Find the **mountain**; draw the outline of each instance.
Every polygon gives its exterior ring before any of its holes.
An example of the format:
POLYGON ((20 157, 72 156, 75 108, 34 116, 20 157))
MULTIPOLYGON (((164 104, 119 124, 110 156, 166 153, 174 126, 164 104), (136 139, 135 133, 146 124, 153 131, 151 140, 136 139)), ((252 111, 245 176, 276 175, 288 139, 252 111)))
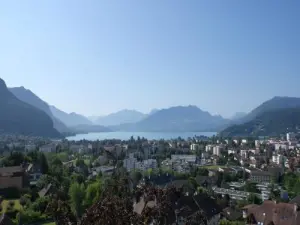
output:
POLYGON ((179 106, 166 109, 161 109, 154 113, 149 115, 142 120, 136 123, 132 124, 123 124, 112 129, 117 130, 134 131, 155 132, 163 132, 202 131, 216 131, 228 124, 230 121, 225 119, 220 116, 213 116, 207 112, 202 111, 198 107, 194 106, 179 106))
POLYGON ((277 96, 263 103, 253 110, 248 114, 244 117, 239 120, 239 123, 243 123, 248 122, 254 119, 258 116, 265 112, 271 111, 279 109, 294 108, 300 107, 300 98, 292 97, 279 97, 277 96))
POLYGON ((142 113, 135 110, 130 110, 124 109, 126 110, 122 110, 115 113, 110 114, 106 116, 99 117, 95 122, 95 124, 97 124, 105 126, 114 126, 122 124, 133 123, 135 123, 141 120, 146 117, 146 115, 142 113))
POLYGON ((229 136, 277 136, 281 134, 284 134, 288 132, 298 132, 300 129, 300 107, 295 107, 291 108, 275 109, 270 111, 264 112, 259 115, 254 119, 248 122, 238 125, 234 125, 223 130, 219 135, 224 137, 229 136))
POLYGON ((152 109, 149 114, 150 115, 151 115, 159 111, 159 109, 152 109))
POLYGON ((248 114, 244 112, 236 112, 230 119, 230 120, 235 121, 240 120, 246 116, 248 114))
POLYGON ((53 115, 48 104, 41 99, 39 97, 29 90, 28 90, 23 87, 16 87, 12 88, 9 88, 9 91, 13 93, 18 99, 43 111, 51 118, 53 122, 54 128, 60 132, 70 132, 70 131, 66 126, 65 124, 55 117, 53 115))
POLYGON ((53 115, 60 120, 69 127, 72 127, 80 125, 92 125, 93 123, 88 119, 86 117, 79 114, 74 113, 74 112, 69 114, 58 109, 54 106, 50 106, 50 109, 53 115))
POLYGON ((95 123, 99 117, 100 116, 89 116, 87 117, 91 122, 95 123))
POLYGON ((0 133, 16 134, 20 134, 34 136, 41 136, 55 138, 61 137, 61 134, 57 130, 53 128, 53 122, 51 118, 43 111, 32 106, 20 100, 12 93, 8 89, 4 81, 0 77, 0 133))
POLYGON ((109 128, 99 125, 79 125, 75 126, 69 128, 72 129, 73 132, 78 133, 84 133, 101 132, 109 132, 113 131, 109 128))

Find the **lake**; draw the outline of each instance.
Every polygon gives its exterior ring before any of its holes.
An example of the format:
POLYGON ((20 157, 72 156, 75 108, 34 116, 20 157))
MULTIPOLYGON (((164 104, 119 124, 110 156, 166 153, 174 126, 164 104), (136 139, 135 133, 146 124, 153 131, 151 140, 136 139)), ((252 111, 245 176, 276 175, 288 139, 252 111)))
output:
POLYGON ((73 140, 78 141, 83 139, 93 141, 97 140, 112 139, 129 140, 132 136, 135 138, 139 137, 143 137, 149 140, 170 139, 172 139, 180 137, 186 139, 190 137, 199 136, 205 136, 210 137, 217 134, 215 133, 217 132, 101 132, 97 133, 79 134, 75 136, 73 136, 67 137, 68 140, 73 140))

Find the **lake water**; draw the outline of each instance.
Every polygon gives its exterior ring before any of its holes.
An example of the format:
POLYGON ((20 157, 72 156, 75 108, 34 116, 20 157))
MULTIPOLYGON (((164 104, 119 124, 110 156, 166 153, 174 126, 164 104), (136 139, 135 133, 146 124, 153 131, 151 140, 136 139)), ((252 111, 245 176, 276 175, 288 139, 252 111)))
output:
POLYGON ((170 139, 172 139, 180 137, 186 139, 190 137, 199 136, 203 135, 204 136, 210 137, 217 134, 215 133, 217 132, 100 132, 98 133, 78 134, 74 136, 67 137, 68 140, 73 140, 77 141, 79 140, 83 140, 83 139, 92 141, 99 140, 112 139, 129 140, 132 136, 135 138, 139 137, 143 137, 149 140, 170 139))

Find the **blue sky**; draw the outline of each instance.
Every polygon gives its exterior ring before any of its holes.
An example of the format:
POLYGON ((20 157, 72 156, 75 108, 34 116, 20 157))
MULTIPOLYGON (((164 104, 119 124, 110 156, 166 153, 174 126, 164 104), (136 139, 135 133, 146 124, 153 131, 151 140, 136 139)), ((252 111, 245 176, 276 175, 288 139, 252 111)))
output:
POLYGON ((195 105, 214 114, 219 114, 228 117, 238 111, 248 111, 262 102, 274 96, 300 96, 300 1, 255 0, 251 1, 230 0, 226 1, 172 0, 133 1, 63 0, 23 1, 1 1, 0 6, 0 77, 4 79, 8 86, 23 86, 30 89, 44 100, 67 112, 73 111, 87 115, 102 115, 122 109, 134 109, 146 112, 154 108, 164 108, 177 105, 195 105))

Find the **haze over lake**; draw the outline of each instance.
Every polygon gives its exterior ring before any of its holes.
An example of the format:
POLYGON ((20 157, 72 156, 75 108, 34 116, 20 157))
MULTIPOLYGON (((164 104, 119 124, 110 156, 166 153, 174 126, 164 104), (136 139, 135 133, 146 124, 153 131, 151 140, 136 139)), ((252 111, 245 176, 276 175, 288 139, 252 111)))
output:
POLYGON ((95 140, 116 139, 127 140, 131 138, 132 135, 135 138, 139 137, 143 137, 149 140, 170 139, 172 139, 180 137, 186 139, 190 137, 199 136, 205 136, 210 137, 216 134, 216 132, 100 132, 98 133, 78 134, 74 136, 67 137, 68 140, 74 140, 76 141, 85 139, 86 140, 95 141, 95 140))

